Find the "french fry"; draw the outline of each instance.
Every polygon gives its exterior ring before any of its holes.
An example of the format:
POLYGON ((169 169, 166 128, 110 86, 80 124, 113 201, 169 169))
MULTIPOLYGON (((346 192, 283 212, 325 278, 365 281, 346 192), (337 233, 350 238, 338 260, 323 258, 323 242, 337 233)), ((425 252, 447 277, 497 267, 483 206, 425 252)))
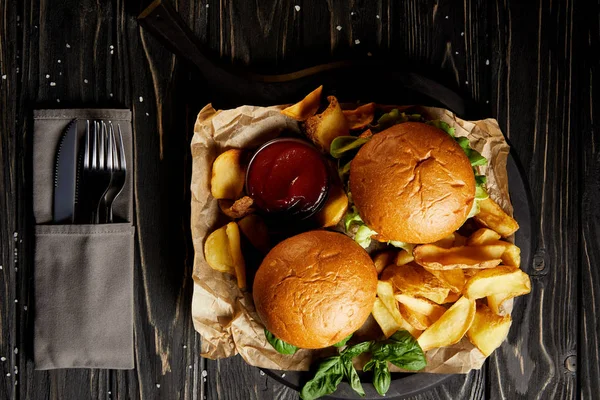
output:
POLYGON ((219 155, 213 163, 211 181, 211 193, 214 198, 219 199, 227 199, 234 200, 239 198, 243 191, 245 183, 246 165, 244 158, 244 151, 237 149, 230 149, 219 155))
POLYGON ((349 127, 351 130, 364 128, 372 122, 374 117, 375 109, 375 103, 370 103, 360 106, 353 110, 343 110, 344 115, 348 121, 349 127))
POLYGON ((495 201, 488 197, 488 198, 479 202, 480 211, 474 218, 479 223, 495 231, 503 237, 508 237, 519 229, 519 225, 514 219, 504 212, 504 211, 495 201))
POLYGON ((503 315, 507 314, 507 310, 505 307, 505 303, 506 301, 515 297, 509 293, 501 293, 499 294, 495 294, 487 296, 487 303, 490 309, 494 312, 499 315, 503 315))
POLYGON ((205 259, 209 266, 215 270, 233 275, 235 275, 235 268, 233 259, 230 248, 229 241, 226 231, 226 227, 224 226, 212 232, 207 238, 204 245, 204 253, 205 259))
POLYGON ((402 327, 396 322, 396 321, 380 299, 376 297, 372 312, 372 314, 387 339, 389 337, 402 327))
POLYGON ((423 351, 446 346, 459 342, 471 326, 474 318, 476 309, 475 302, 463 296, 456 302, 433 324, 422 333, 417 340, 423 351))
POLYGON ((428 299, 415 297, 400 293, 395 295, 396 300, 401 304, 405 305, 408 308, 413 311, 427 316, 432 323, 438 320, 445 312, 446 308, 435 303, 428 299))
POLYGON ((462 294, 453 292, 450 291, 448 295, 441 304, 447 304, 454 303, 460 298, 462 294))
POLYGON ((267 254, 271 248, 270 243, 270 238, 267 226, 261 217, 255 214, 251 214, 238 221, 238 225, 241 231, 251 244, 263 254, 267 254))
POLYGON ((394 263, 399 266, 407 264, 415 260, 412 254, 403 249, 399 251, 395 258, 394 263))
POLYGON ((498 233, 488 228, 480 228, 471 235, 468 239, 467 244, 470 246, 480 246, 488 244, 498 241, 502 237, 498 233))
POLYGON ((390 249, 386 249, 378 252, 373 256, 373 261, 376 268, 378 274, 382 272, 388 265, 393 264, 396 256, 397 250, 390 249))
POLYGON ((497 294, 503 294, 515 297, 529 293, 531 289, 530 279, 528 275, 517 267, 507 266, 499 266, 492 269, 482 270, 478 272, 467 281, 463 290, 463 295, 471 299, 477 299, 497 294))
POLYGON ((387 281, 391 282, 395 290, 401 293, 413 296, 420 296, 431 300, 441 305, 448 295, 450 289, 443 284, 440 280, 420 266, 413 263, 400 266, 392 265, 385 268, 381 275, 381 280, 387 281))
POLYGON ((325 203, 319 212, 314 217, 320 227, 329 227, 337 225, 348 209, 348 197, 341 184, 333 184, 331 186, 325 203))
POLYGON ((519 247, 511 243, 503 242, 505 245, 505 251, 502 256, 502 263, 505 265, 520 267, 521 258, 520 255, 521 252, 519 247))
POLYGON ((424 315, 414 311, 410 309, 402 303, 399 303, 398 306, 399 311, 403 319, 409 323, 413 327, 418 330, 424 330, 432 324, 428 317, 424 315))
POLYGON ((504 245, 465 246, 456 247, 445 249, 429 244, 415 247, 413 254, 417 263, 431 270, 435 269, 440 270, 448 270, 458 268, 477 268, 479 269, 492 268, 500 264, 502 255, 505 249, 504 245))
POLYGON ((219 207, 224 214, 231 218, 236 219, 242 218, 254 212, 253 203, 254 203, 253 199, 248 196, 245 196, 237 200, 219 199, 218 202, 219 207))
POLYGON ((382 281, 378 281, 377 290, 377 295, 392 316, 396 322, 401 328, 406 330, 414 336, 414 337, 418 336, 418 329, 415 328, 406 321, 404 319, 400 313, 396 300, 394 296, 393 288, 391 283, 382 281))
POLYGON ((238 286, 241 290, 246 288, 246 275, 245 262, 242 253, 241 249, 241 245, 240 234, 238 225, 234 222, 231 222, 226 225, 226 233, 229 243, 230 250, 233 263, 238 286))
POLYGON ((289 117, 298 121, 304 121, 310 117, 316 114, 320 106, 320 102, 322 91, 323 86, 322 85, 310 93, 303 99, 301 101, 282 110, 281 113, 289 117))
POLYGON ((457 232, 455 232, 454 235, 454 242, 452 246, 453 247, 458 247, 465 246, 467 243, 467 238, 457 232))
POLYGON ((305 131, 307 135, 313 142, 313 143, 323 151, 329 153, 331 143, 336 137, 349 135, 349 128, 348 123, 337 100, 334 96, 328 96, 329 106, 322 113, 311 116, 305 122, 305 131))
POLYGON ((453 233, 448 236, 433 243, 432 244, 442 248, 448 249, 454 246, 455 238, 455 233, 453 233))
POLYGON ((502 344, 508 335, 512 321, 510 315, 502 316, 497 315, 484 304, 478 304, 473 322, 471 326, 467 332, 467 336, 473 345, 474 345, 487 357, 497 348, 502 344))
POLYGON ((457 268, 450 270, 441 270, 429 269, 424 267, 426 270, 435 276, 443 283, 453 292, 457 293, 461 293, 467 280, 466 279, 462 268, 457 268))

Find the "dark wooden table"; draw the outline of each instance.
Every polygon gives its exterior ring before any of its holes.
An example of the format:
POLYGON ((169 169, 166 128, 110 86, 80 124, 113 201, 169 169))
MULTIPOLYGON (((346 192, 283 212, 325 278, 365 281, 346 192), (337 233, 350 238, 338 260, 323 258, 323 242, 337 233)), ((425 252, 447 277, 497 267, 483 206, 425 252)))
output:
MULTIPOLYGON (((212 98, 197 71, 171 54, 138 24, 136 17, 147 4, 141 1, 0 0, 0 343, 0 399, 40 399, 141 398, 152 399, 296 399, 298 394, 245 364, 239 357, 214 362, 199 358, 200 336, 194 332, 190 317, 192 248, 189 231, 190 138, 197 111, 212 98), (33 108, 83 107, 127 107, 132 110, 135 139, 137 252, 135 272, 135 329, 136 369, 131 371, 87 370, 34 371, 31 348, 32 323, 27 307, 32 303, 32 255, 30 175, 31 117, 33 108)), ((433 0, 323 1, 308 0, 286 1, 178 0, 177 9, 203 43, 210 57, 263 73, 285 72, 332 60, 380 58, 429 76, 477 102, 484 115, 497 119, 524 165, 532 191, 539 235, 535 240, 533 265, 525 266, 532 278, 532 294, 518 302, 509 339, 479 371, 453 377, 440 386, 414 398, 425 399, 538 398, 542 399, 597 398, 600 392, 600 177, 600 104, 594 100, 600 87, 600 6, 592 1, 437 1, 433 0)))

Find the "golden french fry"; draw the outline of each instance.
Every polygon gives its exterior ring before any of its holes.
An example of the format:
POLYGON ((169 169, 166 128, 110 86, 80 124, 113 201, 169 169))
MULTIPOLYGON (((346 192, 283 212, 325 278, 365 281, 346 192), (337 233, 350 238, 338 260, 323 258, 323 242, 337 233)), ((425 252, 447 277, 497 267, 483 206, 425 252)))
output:
POLYGON ((299 102, 282 110, 281 113, 289 117, 298 121, 304 121, 310 117, 316 114, 320 106, 320 102, 322 90, 323 86, 322 85, 310 93, 303 99, 299 102))
POLYGON ((395 295, 396 300, 414 312, 419 313, 428 317, 431 323, 436 321, 446 312, 446 308, 435 303, 428 299, 415 297, 400 293, 395 295))
POLYGON ((519 247, 511 243, 505 242, 501 242, 505 244, 505 251, 502 256, 502 263, 505 265, 520 267, 521 258, 520 255, 521 252, 519 247))
POLYGON ((238 149, 230 149, 219 155, 215 160, 212 167, 211 188, 212 196, 217 199, 229 199, 234 200, 240 197, 244 189, 245 181, 246 168, 243 151, 238 149))
POLYGON ((443 284, 440 280, 420 266, 413 263, 409 263, 401 266, 395 265, 391 265, 384 269, 381 275, 381 280, 387 281, 391 282, 395 289, 399 292, 407 295, 424 297, 433 301, 438 304, 442 304, 451 290, 443 284))
POLYGON ((393 264, 396 256, 397 250, 391 249, 387 249, 377 252, 373 257, 373 261, 376 268, 378 274, 382 272, 388 265, 393 264))
POLYGON ((424 351, 434 348, 442 347, 454 344, 460 341, 470 327, 474 319, 476 310, 475 301, 467 298, 463 296, 448 309, 438 320, 422 333, 418 339, 418 343, 424 351))
POLYGON ((465 277, 467 280, 481 270, 479 269, 463 269, 463 274, 464 272, 465 277))
POLYGON ((212 232, 207 238, 204 245, 204 253, 205 259, 209 266, 215 270, 233 275, 235 275, 235 270, 234 263, 230 248, 229 241, 226 231, 226 227, 224 226, 212 232))
POLYGON ((382 281, 378 281, 377 290, 377 295, 392 316, 396 322, 401 328, 407 330, 410 334, 417 338, 419 331, 406 321, 404 319, 400 313, 396 300, 394 296, 393 288, 391 283, 382 281))
POLYGON ((449 288, 453 292, 457 293, 461 293, 467 280, 466 279, 462 268, 457 268, 450 270, 441 270, 429 269, 425 267, 424 268, 436 277, 449 288))
POLYGON ((375 103, 368 103, 357 108, 353 110, 342 110, 348 122, 350 130, 361 129, 365 127, 373 121, 375 110, 375 103))
POLYGON ((468 238, 467 245, 472 246, 480 246, 488 244, 498 241, 502 237, 498 233, 491 229, 487 228, 481 228, 476 231, 468 238))
POLYGON ((467 281, 463 290, 463 295, 471 299, 477 299, 496 294, 505 294, 514 297, 529 293, 531 289, 530 279, 528 275, 517 267, 509 266, 499 266, 492 269, 481 270, 474 275, 467 281))
POLYGON ((445 304, 454 303, 461 297, 461 293, 449 292, 448 296, 444 300, 441 304, 445 304))
POLYGON ((458 247, 467 245, 467 238, 457 232, 455 232, 454 235, 454 242, 452 246, 453 247, 458 247))
POLYGON ((446 270, 458 268, 476 268, 481 269, 488 268, 492 268, 500 264, 502 255, 505 249, 504 245, 465 246, 456 247, 445 249, 429 244, 415 247, 413 254, 417 263, 429 269, 446 270))
POLYGON ((231 222, 226 225, 226 233, 229 243, 230 250, 233 263, 238 286, 241 290, 246 288, 246 275, 245 262, 242 253, 241 249, 241 245, 240 234, 238 225, 234 222, 231 222))
POLYGON ((450 235, 431 244, 435 245, 439 247, 448 249, 452 247, 454 247, 455 237, 455 233, 450 234, 450 235))
POLYGON ((269 232, 267 226, 261 217, 255 214, 251 214, 238 221, 238 226, 244 235, 254 247, 264 254, 267 254, 271 248, 269 232))
POLYGON ((237 200, 219 199, 218 202, 219 207, 224 214, 231 218, 236 219, 242 218, 254 212, 253 203, 254 203, 253 199, 248 196, 245 196, 237 200))
POLYGON ((493 351, 501 345, 508 335, 512 321, 510 315, 502 316, 497 315, 484 304, 478 304, 473 322, 467 333, 467 335, 472 344, 476 346, 487 358, 493 351))
POLYGON ((432 324, 428 317, 424 315, 414 311, 403 304, 399 302, 398 308, 402 317, 406 321, 417 330, 424 330, 432 324))
POLYGON ((399 251, 395 258, 394 263, 399 266, 407 264, 415 260, 412 254, 403 249, 399 251))
POLYGON ((380 299, 376 298, 372 311, 372 315, 380 327, 386 338, 390 337, 393 334, 398 330, 402 328, 396 321, 380 299))
POLYGON ((327 199, 326 199, 325 203, 319 212, 314 217, 320 227, 328 227, 337 225, 348 209, 348 197, 341 184, 335 184, 330 187, 327 199))
POLYGON ((502 293, 498 294, 495 294, 487 296, 487 303, 490 309, 499 315, 504 315, 508 312, 504 305, 505 301, 506 301, 515 297, 509 293, 502 293))
POLYGON ((348 123, 337 100, 334 96, 327 96, 330 104, 322 113, 309 117, 305 122, 305 128, 306 134, 313 142, 313 143, 323 151, 329 153, 331 143, 336 137, 349 135, 349 128, 348 123))
POLYGON ((488 197, 488 198, 479 202, 480 212, 474 217, 477 222, 495 231, 503 237, 508 237, 519 229, 519 225, 514 219, 504 212, 504 211, 495 201, 488 197))

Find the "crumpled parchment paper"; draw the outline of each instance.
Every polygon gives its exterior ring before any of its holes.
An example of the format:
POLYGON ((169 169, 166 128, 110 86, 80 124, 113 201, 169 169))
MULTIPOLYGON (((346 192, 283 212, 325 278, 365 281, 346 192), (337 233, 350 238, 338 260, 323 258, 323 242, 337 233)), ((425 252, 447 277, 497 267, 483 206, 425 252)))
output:
MULTIPOLYGON (((207 235, 226 222, 210 192, 210 182, 212 163, 219 154, 230 148, 246 148, 252 150, 286 130, 300 133, 298 123, 279 112, 284 106, 261 107, 245 106, 229 110, 215 110, 209 103, 198 114, 191 146, 192 157, 191 200, 191 230, 195 252, 193 273, 194 287, 192 303, 192 316, 195 329, 202 335, 201 356, 212 359, 217 359, 240 354, 248 364, 264 368, 286 370, 307 370, 314 359, 321 357, 324 351, 302 350, 291 356, 278 353, 265 339, 263 326, 254 308, 251 293, 238 290, 235 278, 210 268, 204 259, 203 243, 207 235)), ((496 120, 488 119, 477 121, 462 120, 447 110, 428 107, 415 107, 413 112, 419 112, 431 119, 439 118, 456 129, 456 136, 467 136, 472 147, 488 159, 488 167, 478 167, 487 177, 487 190, 492 198, 512 216, 512 206, 509 198, 506 165, 509 149, 496 120)), ((442 373, 464 373, 481 367, 486 358, 465 337, 457 344, 427 352, 428 366, 421 372, 442 373)), ((510 312, 513 305, 506 304, 510 312)), ((392 365, 391 370, 400 371, 392 365)))

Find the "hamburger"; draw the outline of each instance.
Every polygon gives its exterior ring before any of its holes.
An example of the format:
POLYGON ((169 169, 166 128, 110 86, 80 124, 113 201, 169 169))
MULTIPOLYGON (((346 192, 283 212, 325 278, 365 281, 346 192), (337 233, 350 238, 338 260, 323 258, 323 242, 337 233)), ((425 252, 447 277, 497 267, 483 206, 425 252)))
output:
POLYGON ((362 146, 352 161, 350 167, 349 186, 355 206, 362 220, 369 228, 377 233, 379 241, 411 243, 431 243, 446 237, 461 227, 473 209, 476 191, 475 177, 471 162, 465 151, 454 138, 440 128, 421 122, 404 122, 390 127, 376 134, 362 146))
POLYGON ((366 251, 349 237, 340 233, 322 230, 315 230, 302 233, 287 239, 275 246, 265 257, 256 274, 253 286, 253 297, 257 312, 268 331, 278 339, 297 347, 307 349, 316 349, 328 347, 342 341, 362 326, 371 312, 376 297, 377 285, 377 274, 374 264, 366 251))

